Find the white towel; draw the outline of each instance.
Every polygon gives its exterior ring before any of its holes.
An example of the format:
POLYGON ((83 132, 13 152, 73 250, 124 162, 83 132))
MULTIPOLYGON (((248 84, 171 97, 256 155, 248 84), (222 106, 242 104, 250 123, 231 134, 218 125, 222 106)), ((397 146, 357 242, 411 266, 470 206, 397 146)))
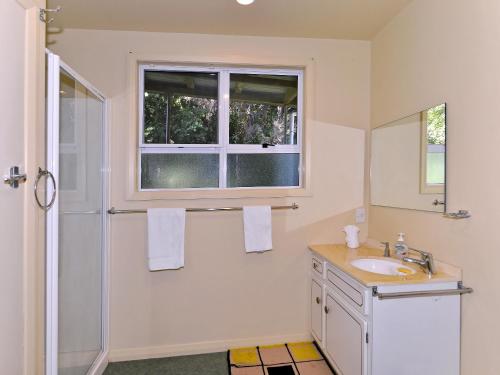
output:
POLYGON ((245 246, 247 252, 260 252, 270 250, 272 249, 272 235, 271 212, 271 206, 244 206, 243 209, 244 224, 245 246))
POLYGON ((184 248, 185 226, 185 208, 169 208, 165 209, 147 209, 148 227, 148 247, 149 269, 152 271, 171 269, 178 269, 184 266, 184 248))

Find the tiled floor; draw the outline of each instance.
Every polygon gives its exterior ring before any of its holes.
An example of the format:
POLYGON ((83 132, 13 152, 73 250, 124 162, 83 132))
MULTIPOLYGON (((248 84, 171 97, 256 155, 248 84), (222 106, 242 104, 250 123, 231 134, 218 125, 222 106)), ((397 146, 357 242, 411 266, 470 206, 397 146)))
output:
POLYGON ((322 356, 313 343, 296 343, 286 345, 266 346, 238 349, 228 352, 144 360, 111 363, 103 375, 229 375, 329 375, 333 374, 322 356), (229 369, 228 362, 228 357, 233 365, 229 369))
POLYGON ((309 342, 303 343, 295 343, 279 345, 235 349, 230 351, 229 356, 231 375, 333 375, 332 371, 325 360, 322 355, 313 343, 309 342))

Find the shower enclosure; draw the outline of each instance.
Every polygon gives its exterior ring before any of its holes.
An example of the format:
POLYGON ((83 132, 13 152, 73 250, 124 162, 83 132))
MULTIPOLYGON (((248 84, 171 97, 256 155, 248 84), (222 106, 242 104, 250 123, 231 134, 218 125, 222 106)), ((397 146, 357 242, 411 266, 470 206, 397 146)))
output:
MULTIPOLYGON (((47 211, 46 243, 46 375, 80 375, 91 374, 106 358, 107 306, 106 277, 107 221, 106 208, 107 190, 105 100, 103 96, 56 56, 57 55, 47 52, 47 171, 41 170, 37 180, 46 177, 47 182, 44 202, 39 204, 47 211)), ((41 190, 38 195, 43 196, 41 190)))

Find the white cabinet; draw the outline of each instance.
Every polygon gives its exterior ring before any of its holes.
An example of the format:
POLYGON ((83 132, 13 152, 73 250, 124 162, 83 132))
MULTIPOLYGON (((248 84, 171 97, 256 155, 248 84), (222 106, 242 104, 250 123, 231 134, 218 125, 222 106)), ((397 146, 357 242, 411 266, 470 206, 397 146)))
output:
POLYGON ((459 375, 460 353, 460 295, 433 295, 421 297, 390 299, 380 299, 377 293, 388 294, 394 293, 457 289, 457 281, 431 283, 366 286, 313 252, 311 267, 311 330, 312 334, 328 360, 339 375, 459 375))

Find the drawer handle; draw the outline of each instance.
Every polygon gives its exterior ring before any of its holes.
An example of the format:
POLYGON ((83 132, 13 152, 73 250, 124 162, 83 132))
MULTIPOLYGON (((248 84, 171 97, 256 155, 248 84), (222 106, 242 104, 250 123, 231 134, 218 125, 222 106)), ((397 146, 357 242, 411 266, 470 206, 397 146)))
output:
POLYGON ((325 305, 324 310, 326 314, 328 314, 330 310, 327 305, 326 307, 325 305))
POLYGON ((321 303, 321 299, 318 297, 316 297, 316 303, 319 304, 321 303))

